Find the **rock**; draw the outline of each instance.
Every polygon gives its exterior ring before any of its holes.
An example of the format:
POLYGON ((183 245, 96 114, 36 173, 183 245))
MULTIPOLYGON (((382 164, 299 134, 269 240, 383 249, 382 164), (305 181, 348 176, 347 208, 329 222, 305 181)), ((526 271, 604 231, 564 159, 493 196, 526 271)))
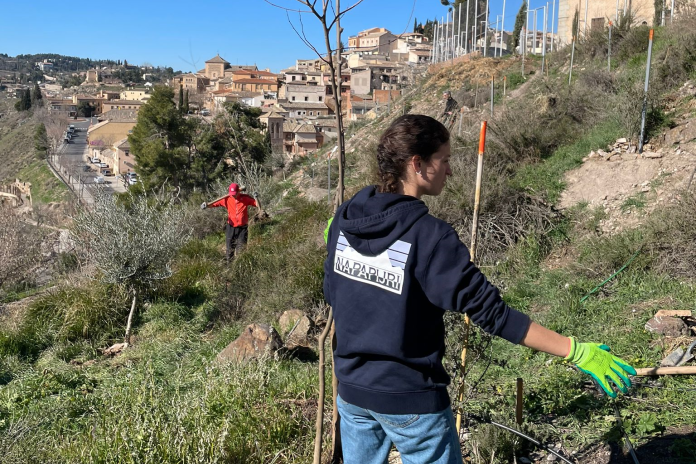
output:
POLYGON ((595 151, 591 151, 587 158, 594 159, 599 158, 599 156, 595 151))
POLYGON ((279 326, 282 335, 286 334, 292 330, 297 322, 301 319, 304 315, 302 311, 297 309, 292 309, 284 312, 279 319, 279 326))
POLYGON ((619 144, 627 143, 627 139, 625 138, 620 138, 618 139, 617 139, 616 143, 619 144))
POLYGON ((520 457, 518 461, 522 464, 532 464, 532 461, 528 458, 524 457, 520 457))
POLYGON ((628 150, 628 152, 632 154, 635 153, 636 153, 637 149, 638 148, 634 145, 632 145, 628 150))
POLYGON ((313 341, 311 336, 314 326, 313 322, 307 316, 302 316, 288 336, 286 342, 286 347, 291 350, 302 347, 303 348, 311 348, 313 341))
POLYGON ((623 159, 621 155, 620 154, 617 154, 613 155, 606 160, 614 162, 618 161, 622 161, 623 159))
POLYGON ((658 158, 662 158, 663 156, 663 154, 659 152, 649 151, 644 151, 642 155, 645 158, 651 158, 653 159, 658 158))
POLYGON ((681 319, 668 316, 656 316, 649 320, 645 325, 645 329, 652 333, 655 333, 674 337, 687 334, 688 332, 688 327, 681 319))
POLYGON ((597 155, 601 156, 602 157, 608 156, 607 155, 607 154, 604 150, 598 149, 597 151, 597 155))
POLYGON ((663 144, 667 146, 673 145, 677 143, 687 143, 695 139, 696 139, 696 122, 693 121, 686 124, 687 125, 678 126, 666 132, 664 136, 663 144))
POLYGON ((280 337, 273 327, 265 324, 258 324, 254 323, 246 327, 240 336, 219 353, 217 357, 217 361, 222 363, 229 362, 236 362, 248 360, 267 354, 275 353, 282 345, 280 337))

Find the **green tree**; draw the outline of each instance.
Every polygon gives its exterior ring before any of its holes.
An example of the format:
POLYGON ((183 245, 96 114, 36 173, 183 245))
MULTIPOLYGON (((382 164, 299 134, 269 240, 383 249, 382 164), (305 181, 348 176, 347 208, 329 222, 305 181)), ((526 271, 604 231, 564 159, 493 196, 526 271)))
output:
POLYGON ((189 110, 189 91, 188 88, 185 92, 184 105, 184 114, 188 114, 189 110))
POLYGON ((180 84, 179 93, 179 103, 178 105, 179 111, 183 113, 184 107, 184 95, 183 84, 180 84))
POLYGON ((36 126, 34 136, 34 145, 36 156, 40 159, 44 159, 46 156, 50 147, 50 145, 45 125, 41 123, 36 126))
POLYGON ((419 31, 417 18, 414 18, 414 23, 413 32, 416 33, 419 31))
POLYGON ((572 36, 576 41, 578 37, 579 25, 579 10, 576 6, 576 9, 573 17, 572 26, 572 36))
POLYGON ((29 89, 28 89, 24 92, 23 97, 23 105, 25 110, 29 110, 30 109, 32 105, 32 101, 29 89))
POLYGON ((96 110, 97 109, 88 102, 83 101, 78 104, 77 109, 78 115, 84 117, 91 117, 96 110))
POLYGON ((522 29, 524 28, 527 11, 527 5, 526 0, 523 0, 519 10, 516 16, 512 35, 511 40, 511 47, 509 47, 509 51, 516 52, 517 48, 520 44, 520 37, 522 29))
POLYGON ((35 83, 31 96, 31 97, 32 106, 39 107, 37 106, 42 106, 43 103, 41 91, 38 83, 35 83))
POLYGON ((156 86, 150 99, 139 111, 137 123, 128 139, 137 164, 136 170, 140 176, 146 188, 159 187, 168 181, 177 187, 187 190, 192 186, 191 177, 191 166, 193 151, 194 121, 185 119, 174 103, 174 91, 170 88, 162 86, 156 86))

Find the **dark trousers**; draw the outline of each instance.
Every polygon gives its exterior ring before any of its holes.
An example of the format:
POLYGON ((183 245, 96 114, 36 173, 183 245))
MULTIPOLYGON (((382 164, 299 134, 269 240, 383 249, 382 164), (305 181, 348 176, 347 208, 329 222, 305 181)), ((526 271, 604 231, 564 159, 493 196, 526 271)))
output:
POLYGON ((236 227, 233 226, 228 223, 226 226, 226 257, 228 262, 234 258, 235 254, 241 252, 246 245, 248 236, 248 227, 247 225, 236 227))

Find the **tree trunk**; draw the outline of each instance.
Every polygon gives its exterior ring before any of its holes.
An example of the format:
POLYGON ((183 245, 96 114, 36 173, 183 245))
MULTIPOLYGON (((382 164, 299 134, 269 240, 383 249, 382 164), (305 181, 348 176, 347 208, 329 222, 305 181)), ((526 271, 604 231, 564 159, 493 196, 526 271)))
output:
POLYGON ((326 327, 320 335, 318 342, 319 354, 319 394, 315 427, 316 428, 313 464, 321 464, 322 441, 323 431, 323 424, 325 393, 325 344, 326 338, 333 324, 333 312, 330 306, 326 327))
POLYGON ((132 319, 135 311, 137 299, 137 289, 133 287, 133 296, 132 303, 127 322, 126 331, 124 339, 124 342, 127 348, 130 344, 131 333, 132 319))

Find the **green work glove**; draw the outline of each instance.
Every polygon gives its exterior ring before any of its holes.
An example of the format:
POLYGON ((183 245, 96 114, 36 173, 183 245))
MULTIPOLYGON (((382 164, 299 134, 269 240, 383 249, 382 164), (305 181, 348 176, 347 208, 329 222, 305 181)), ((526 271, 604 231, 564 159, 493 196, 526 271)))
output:
POLYGON ((328 235, 331 224, 334 218, 332 216, 328 221, 327 225, 324 231, 324 236, 325 244, 329 243, 328 242, 328 235))
POLYGON ((610 382, 612 382, 617 389, 623 393, 627 393, 627 388, 631 386, 631 382, 627 375, 636 375, 636 370, 621 359, 611 354, 608 346, 602 344, 586 343, 577 343, 575 339, 571 337, 571 349, 569 354, 565 359, 576 365, 581 371, 593 377, 606 394, 615 399, 617 394, 610 382))

